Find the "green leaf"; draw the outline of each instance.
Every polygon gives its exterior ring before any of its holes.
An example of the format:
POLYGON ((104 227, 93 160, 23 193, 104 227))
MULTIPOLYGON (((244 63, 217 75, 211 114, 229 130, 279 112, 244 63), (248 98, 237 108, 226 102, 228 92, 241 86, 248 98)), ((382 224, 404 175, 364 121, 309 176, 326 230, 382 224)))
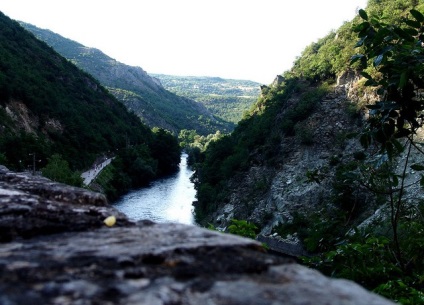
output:
POLYGON ((409 35, 412 36, 416 36, 418 35, 418 31, 414 29, 411 28, 407 28, 403 30, 409 35))
POLYGON ((400 28, 395 28, 394 31, 399 37, 405 39, 407 41, 414 41, 414 37, 411 35, 407 33, 407 32, 400 28))
POLYGON ((373 79, 369 79, 363 84, 366 86, 371 86, 375 85, 375 81, 371 80, 373 79))
POLYGON ((354 47, 356 48, 362 46, 367 38, 367 36, 364 37, 357 42, 354 47))
POLYGON ((380 104, 376 104, 374 105, 370 104, 365 106, 367 107, 367 108, 372 110, 381 109, 381 105, 380 104))
POLYGON ((366 72, 362 71, 360 74, 367 79, 372 79, 372 77, 366 72))
POLYGON ((401 143, 397 140, 395 139, 393 139, 391 140, 393 144, 398 152, 399 153, 403 152, 404 148, 401 143))
POLYGON ((367 36, 366 35, 366 30, 370 27, 370 23, 368 22, 364 22, 354 27, 353 31, 359 33, 358 36, 358 37, 362 37, 364 40, 367 36))
POLYGON ((385 55, 381 54, 379 55, 374 59, 373 63, 374 67, 376 67, 380 65, 384 58, 384 56, 385 55))
POLYGON ((421 27, 421 23, 417 21, 411 20, 406 20, 405 23, 410 26, 414 28, 420 29, 419 28, 421 27))
MULTIPOLYGON (((393 145, 389 142, 386 142, 384 146, 385 146, 386 151, 390 161, 391 159, 392 161, 394 154, 394 149, 393 145)), ((381 143, 383 141, 382 139, 381 143)))
POLYGON ((399 83, 399 88, 402 88, 400 89, 404 88, 404 87, 406 84, 408 80, 407 75, 407 71, 403 71, 401 74, 400 80, 399 83))
MULTIPOLYGON (((366 10, 360 9, 359 12, 360 17, 365 20, 368 20, 368 16, 366 12, 364 11, 366 10)), ((412 14, 412 11, 411 12, 412 14)))
POLYGON ((350 60, 351 60, 351 64, 352 64, 354 63, 360 59, 361 59, 365 56, 362 54, 355 54, 357 55, 353 55, 350 60))
POLYGON ((413 9, 411 10, 410 11, 411 15, 419 22, 424 22, 424 15, 422 14, 418 11, 414 9, 413 9))
POLYGON ((422 171, 424 170, 424 166, 419 164, 414 164, 410 166, 411 168, 412 169, 416 171, 422 171))

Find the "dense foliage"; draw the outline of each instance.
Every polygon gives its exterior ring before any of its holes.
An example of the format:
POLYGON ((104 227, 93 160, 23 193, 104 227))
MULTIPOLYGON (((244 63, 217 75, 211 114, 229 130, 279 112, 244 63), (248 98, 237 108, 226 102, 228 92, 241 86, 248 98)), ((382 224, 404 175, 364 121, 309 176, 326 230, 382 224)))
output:
MULTIPOLYGON (((306 47, 300 56, 295 61, 290 73, 296 76, 317 81, 321 81, 330 78, 335 78, 340 72, 345 70, 350 67, 350 59, 355 53, 356 33, 351 29, 362 22, 358 16, 351 21, 344 23, 340 28, 306 47)), ((415 7, 418 11, 424 9, 424 4, 417 0, 368 0, 367 11, 376 16, 384 16, 387 23, 397 22, 401 17, 407 15, 410 9, 415 7)))
POLYGON ((74 186, 81 187, 83 186, 83 180, 79 172, 74 172, 71 170, 67 161, 62 159, 62 158, 59 154, 55 154, 48 159, 48 163, 42 170, 42 175, 52 180, 74 186))
POLYGON ((171 173, 177 170, 180 159, 181 151, 176 137, 166 130, 155 128, 153 131, 153 139, 149 148, 146 144, 132 145, 118 151, 115 156, 110 165, 99 174, 94 183, 100 185, 110 200, 114 200, 132 189, 146 186, 154 179, 171 173))
MULTIPOLYGON (((132 178, 137 174, 131 173, 154 163, 152 175, 146 175, 145 180, 164 174, 175 168, 180 151, 175 137, 159 130, 155 133, 145 126, 135 114, 131 113, 91 76, 83 72, 44 43, 25 30, 17 23, 0 13, 0 118, 2 123, 0 127, 0 151, 2 163, 15 170, 43 169, 43 173, 55 180, 66 182, 64 178, 58 176, 57 168, 68 169, 72 172, 86 168, 101 155, 113 155, 124 150, 129 146, 142 146, 143 150, 138 150, 117 168, 132 178)), ((130 185, 138 185, 139 181, 130 185)))
POLYGON ((201 158, 201 154, 205 152, 210 143, 219 139, 223 136, 219 130, 214 134, 210 134, 206 136, 199 135, 195 130, 181 130, 178 136, 179 143, 181 148, 188 154, 188 159, 187 161, 190 166, 192 166, 199 162, 201 158))
POLYGON ((424 89, 424 14, 413 8, 406 17, 402 18, 396 23, 389 23, 378 15, 370 17, 363 9, 358 12, 363 21, 353 29, 358 33, 359 40, 356 46, 361 48, 361 52, 352 57, 352 62, 360 61, 363 75, 367 80, 365 85, 376 89, 380 99, 376 103, 368 105, 369 117, 360 136, 360 141, 367 153, 360 165, 350 172, 355 180, 383 198, 387 205, 388 221, 381 221, 380 226, 389 225, 386 233, 374 229, 359 242, 350 235, 347 239, 349 243, 325 254, 323 260, 312 259, 315 266, 335 275, 350 278, 359 282, 365 286, 404 304, 424 304, 423 279, 424 266, 422 260, 424 246, 422 235, 424 229, 423 204, 422 199, 409 198, 405 195, 418 184, 424 187, 424 174, 416 181, 408 181, 408 174, 411 170, 420 172, 424 170, 424 163, 412 163, 412 154, 419 155, 419 161, 424 156, 424 152, 417 133, 423 125, 424 111, 424 101, 421 93, 424 89))

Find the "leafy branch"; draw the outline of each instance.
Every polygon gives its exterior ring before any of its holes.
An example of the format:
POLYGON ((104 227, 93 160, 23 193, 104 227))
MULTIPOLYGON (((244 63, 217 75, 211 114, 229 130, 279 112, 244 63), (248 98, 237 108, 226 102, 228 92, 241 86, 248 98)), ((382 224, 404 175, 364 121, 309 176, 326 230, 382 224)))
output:
MULTIPOLYGON (((371 189, 378 189, 379 183, 383 182, 388 189, 389 204, 391 213, 390 218, 393 231, 393 239, 395 251, 395 257, 400 267, 404 269, 405 267, 400 246, 398 228, 404 205, 404 197, 407 185, 405 180, 410 161, 412 147, 418 148, 414 140, 418 130, 423 126, 424 112, 424 102, 421 92, 424 88, 424 50, 423 46, 424 36, 424 16, 418 11, 413 9, 407 17, 403 18, 399 24, 386 24, 383 18, 374 17, 370 18, 364 10, 360 10, 359 14, 363 21, 353 29, 358 35, 359 40, 355 46, 363 51, 351 57, 351 64, 359 61, 362 68, 361 75, 366 78, 365 86, 373 87, 381 99, 374 104, 367 105, 369 118, 366 127, 360 136, 360 143, 366 150, 372 146, 378 147, 377 156, 378 161, 370 169, 368 183, 371 189), (407 147, 406 157, 401 175, 397 174, 393 168, 393 160, 404 152, 407 147)), ((410 167, 415 170, 424 170, 424 165, 414 164, 410 167)), ((424 184, 424 177, 419 183, 424 184)), ((417 149, 421 154, 424 150, 417 149)))

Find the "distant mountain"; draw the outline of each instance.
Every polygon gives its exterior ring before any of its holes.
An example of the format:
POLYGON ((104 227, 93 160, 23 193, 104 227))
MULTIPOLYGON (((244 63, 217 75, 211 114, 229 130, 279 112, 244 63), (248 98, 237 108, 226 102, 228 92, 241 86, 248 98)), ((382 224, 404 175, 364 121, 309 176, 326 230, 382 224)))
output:
POLYGON ((81 69, 92 75, 97 79, 114 95, 151 127, 161 127, 177 133, 183 129, 194 129, 201 134, 215 133, 218 129, 225 132, 232 130, 233 125, 213 116, 204 105, 188 98, 179 96, 165 89, 160 82, 149 76, 142 68, 126 65, 115 60, 106 55, 98 49, 86 47, 79 43, 63 37, 49 30, 41 29, 21 21, 21 25, 31 32, 81 69))
MULTIPOLYGON (((155 133, 111 94, 91 75, 81 70, 42 41, 0 12, 0 164, 16 170, 24 170, 35 165, 39 168, 44 167, 52 156, 58 154, 69 163, 73 170, 80 170, 88 167, 98 158, 106 154, 115 156, 130 149, 137 149, 130 160, 136 162, 126 167, 133 171, 141 169, 149 173, 153 179, 157 173, 166 171, 168 161, 163 157, 164 153, 157 148, 165 142, 171 142, 164 132, 155 133)), ((174 156, 175 151, 179 162, 179 146, 175 149, 167 149, 165 154, 174 156)), ((128 178, 122 175, 121 184, 129 185, 128 178)), ((176 160, 172 160, 173 167, 176 160)))
POLYGON ((217 77, 178 76, 165 75, 161 74, 150 74, 158 79, 166 89, 177 94, 197 101, 202 103, 216 116, 226 121, 237 123, 242 119, 243 114, 250 109, 257 100, 260 94, 260 85, 262 84, 247 80, 243 80, 225 79, 217 77))

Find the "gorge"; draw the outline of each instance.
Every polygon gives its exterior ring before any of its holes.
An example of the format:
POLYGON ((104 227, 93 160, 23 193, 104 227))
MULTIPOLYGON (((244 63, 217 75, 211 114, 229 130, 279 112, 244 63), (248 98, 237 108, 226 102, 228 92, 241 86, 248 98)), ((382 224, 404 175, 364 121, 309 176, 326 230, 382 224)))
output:
MULTIPOLYGON (((193 202, 192 186, 186 183, 191 171, 183 170, 170 179, 175 182, 182 176, 186 182, 173 184, 161 179, 177 168, 182 146, 190 148, 195 160, 193 181, 196 188, 195 222, 202 226, 228 231, 231 226, 242 236, 266 236, 265 242, 287 240, 307 251, 301 262, 331 277, 347 278, 374 292, 403 304, 423 304, 424 204, 423 121, 424 3, 414 0, 370 0, 367 11, 360 10, 357 17, 306 48, 290 70, 277 77, 271 85, 261 87, 260 96, 251 108, 243 113, 232 133, 207 134, 221 124, 211 116, 198 113, 193 103, 182 99, 194 107, 180 116, 178 104, 167 104, 166 108, 179 119, 175 123, 152 129, 114 96, 136 97, 125 90, 106 88, 92 76, 82 71, 13 21, 0 13, 0 160, 0 210, 0 303, 19 304, 30 298, 37 304, 80 304, 84 302, 126 304, 194 304, 205 298, 211 304, 242 303, 265 304, 321 304, 332 304, 347 299, 354 304, 385 304, 386 300, 365 292, 349 281, 329 279, 284 257, 273 255, 256 242, 189 225, 176 224, 173 216, 163 219, 170 206, 160 208, 154 222, 143 220, 148 213, 129 217, 108 203, 106 198, 116 198, 130 191, 127 200, 135 195, 131 190, 148 185, 178 189, 193 202), (114 157, 102 172, 95 193, 24 173, 28 165, 37 162, 37 168, 52 168, 50 179, 60 181, 55 174, 77 175, 102 156, 114 157), (194 118, 206 119, 199 135, 190 115, 195 112, 194 118), (178 130, 194 140, 178 143, 178 130)), ((113 65, 101 71, 110 71, 127 80, 122 72, 127 69, 94 50, 85 49, 89 64, 94 54, 113 65)), ((148 75, 141 69, 128 69, 141 79, 148 75)), ((141 205, 160 206, 150 198, 141 205)), ((149 78, 151 87, 160 87, 158 82, 149 78)), ((171 84, 178 79, 163 75, 171 84)), ((154 107, 141 98, 146 109, 154 107)), ((184 217, 183 223, 192 223, 192 218, 184 217)), ((235 100, 233 106, 238 110, 240 100, 235 100)), ((191 201, 185 213, 191 215, 191 201)), ((136 212, 133 202, 129 209, 136 212)))

